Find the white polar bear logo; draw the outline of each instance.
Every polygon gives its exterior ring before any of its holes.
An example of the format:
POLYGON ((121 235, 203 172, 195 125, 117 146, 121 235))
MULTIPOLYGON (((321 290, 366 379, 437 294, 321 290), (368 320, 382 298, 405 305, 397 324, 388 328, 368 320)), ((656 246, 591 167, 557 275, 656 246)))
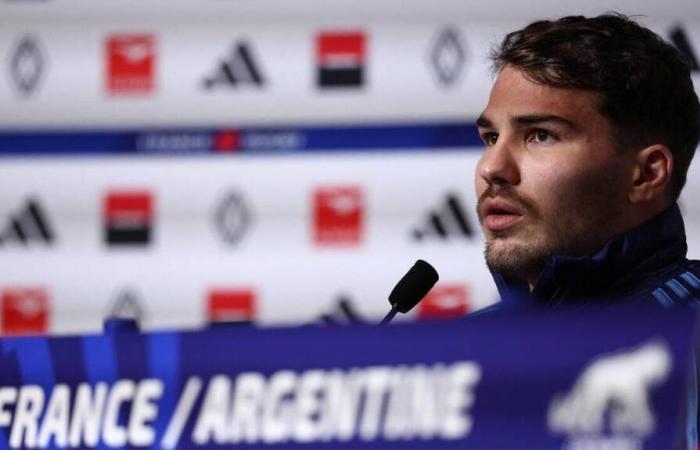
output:
POLYGON ((652 387, 665 381, 671 369, 671 356, 666 344, 660 341, 652 341, 633 349, 599 357, 588 366, 579 377, 569 394, 556 396, 550 405, 548 417, 550 429, 556 432, 581 433, 602 433, 604 429, 604 419, 609 408, 610 428, 613 433, 629 432, 644 435, 651 433, 655 427, 655 420, 649 405, 649 392, 652 387))

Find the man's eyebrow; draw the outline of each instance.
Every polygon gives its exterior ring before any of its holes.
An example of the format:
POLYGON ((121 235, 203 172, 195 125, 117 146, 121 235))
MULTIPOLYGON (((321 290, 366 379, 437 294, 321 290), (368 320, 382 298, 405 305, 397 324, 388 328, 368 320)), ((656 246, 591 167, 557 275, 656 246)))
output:
POLYGON ((493 128, 491 121, 488 119, 482 114, 483 115, 480 115, 476 121, 476 125, 479 127, 486 128, 493 128))
POLYGON ((521 115, 514 118, 511 120, 521 125, 531 125, 538 124, 546 122, 556 122, 564 125, 570 128, 576 128, 575 124, 571 121, 563 117, 555 115, 521 115))

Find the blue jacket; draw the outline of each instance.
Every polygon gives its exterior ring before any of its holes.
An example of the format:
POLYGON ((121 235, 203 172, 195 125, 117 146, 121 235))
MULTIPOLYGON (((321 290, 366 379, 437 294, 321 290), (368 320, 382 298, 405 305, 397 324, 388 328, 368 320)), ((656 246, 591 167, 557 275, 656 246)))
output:
MULTIPOLYGON (((594 255, 585 257, 572 257, 552 256, 547 263, 531 293, 526 282, 506 278, 497 272, 493 274, 502 301, 474 315, 505 313, 532 307, 555 308, 597 305, 601 306, 642 303, 661 304, 664 308, 680 304, 700 308, 700 261, 686 259, 687 248, 684 224, 678 205, 674 204, 662 213, 645 223, 613 239, 594 255)), ((697 363, 696 370, 691 372, 687 403, 686 448, 694 448, 697 444, 698 409, 697 396, 697 363)))
POLYGON ((688 260, 684 224, 678 205, 674 204, 653 219, 613 239, 593 256, 579 257, 552 256, 546 264, 538 281, 531 293, 526 282, 509 279, 497 273, 493 274, 502 301, 489 309, 496 310, 518 309, 529 306, 560 307, 597 304, 603 305, 643 301, 659 303, 664 306, 687 303, 700 305, 700 261, 688 260))

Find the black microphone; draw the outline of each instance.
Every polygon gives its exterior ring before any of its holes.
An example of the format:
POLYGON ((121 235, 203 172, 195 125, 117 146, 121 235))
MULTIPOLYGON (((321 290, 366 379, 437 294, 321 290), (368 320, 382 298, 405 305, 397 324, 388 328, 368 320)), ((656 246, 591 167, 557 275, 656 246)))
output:
POLYGON ((426 295, 439 279, 437 271, 427 262, 419 259, 399 281, 393 289, 389 296, 389 301, 391 305, 391 309, 381 322, 380 325, 388 324, 398 312, 406 313, 410 310, 426 295))

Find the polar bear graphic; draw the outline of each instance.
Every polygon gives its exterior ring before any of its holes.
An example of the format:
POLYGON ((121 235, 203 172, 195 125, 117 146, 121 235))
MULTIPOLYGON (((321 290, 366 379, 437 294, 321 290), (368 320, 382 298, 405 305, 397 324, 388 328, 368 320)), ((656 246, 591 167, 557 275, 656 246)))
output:
POLYGON ((654 430, 655 420, 649 405, 649 394, 652 387, 665 381, 671 369, 671 356, 666 344, 661 341, 651 341, 636 348, 602 356, 592 361, 579 377, 568 395, 557 395, 550 405, 548 417, 550 429, 556 432, 581 433, 602 433, 604 429, 604 420, 609 410, 610 430, 614 433, 635 433, 645 436, 654 430))

